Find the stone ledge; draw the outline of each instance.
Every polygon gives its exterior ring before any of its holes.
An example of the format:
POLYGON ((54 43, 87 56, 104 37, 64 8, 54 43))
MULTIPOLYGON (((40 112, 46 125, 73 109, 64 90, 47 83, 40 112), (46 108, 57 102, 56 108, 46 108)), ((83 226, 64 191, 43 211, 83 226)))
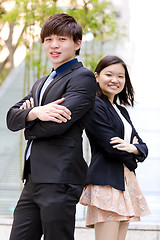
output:
POLYGON ((8 226, 12 225, 13 219, 11 218, 0 218, 0 225, 10 225, 8 226))
MULTIPOLYGON (((141 240, 139 239, 151 240, 160 239, 160 224, 155 223, 145 223, 139 222, 137 223, 131 223, 129 227, 129 229, 127 233, 126 240, 141 240)), ((76 221, 75 238, 77 240, 81 240, 85 239, 90 240, 95 240, 94 233, 94 229, 92 228, 86 228, 85 225, 85 221, 76 221)), ((0 221, 0 240, 5 240, 9 239, 10 232, 13 219, 4 217, 3 219, 1 216, 0 221)), ((44 238, 42 236, 42 238, 41 240, 44 238)))
MULTIPOLYGON (((129 226, 129 230, 147 231, 160 231, 160 223, 147 223, 137 222, 133 222, 135 223, 130 223, 129 226)), ((91 228, 86 228, 85 225, 85 221, 76 221, 76 228, 80 228, 89 229, 91 228)))
MULTIPOLYGON (((136 222, 134 223, 130 223, 129 228, 129 230, 134 230, 143 231, 147 230, 148 231, 160 231, 160 223, 148 223, 136 222)), ((11 218, 0 218, 0 225, 8 226, 12 225, 13 219, 11 218)), ((76 228, 88 229, 88 230, 91 228, 86 228, 85 225, 85 221, 76 221, 76 228)))

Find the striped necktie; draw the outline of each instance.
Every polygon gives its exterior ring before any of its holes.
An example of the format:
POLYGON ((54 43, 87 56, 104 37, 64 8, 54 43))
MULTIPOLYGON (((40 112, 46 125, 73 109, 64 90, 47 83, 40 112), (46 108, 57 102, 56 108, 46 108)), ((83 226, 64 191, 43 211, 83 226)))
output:
MULTIPOLYGON (((41 104, 42 98, 45 91, 48 86, 52 81, 54 78, 56 74, 56 71, 55 71, 51 72, 51 73, 45 82, 40 92, 39 103, 39 107, 41 104)), ((26 159, 27 161, 29 157, 31 152, 31 148, 33 141, 34 140, 32 140, 28 148, 26 155, 26 159)))
POLYGON ((51 73, 45 82, 40 92, 39 103, 39 107, 41 104, 42 98, 45 91, 48 86, 53 80, 56 74, 56 71, 55 71, 51 72, 51 73))

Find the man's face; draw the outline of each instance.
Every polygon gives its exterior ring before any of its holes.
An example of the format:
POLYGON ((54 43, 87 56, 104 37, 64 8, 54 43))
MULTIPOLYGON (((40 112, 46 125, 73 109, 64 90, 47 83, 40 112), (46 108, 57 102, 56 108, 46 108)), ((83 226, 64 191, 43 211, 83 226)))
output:
POLYGON ((73 39, 67 36, 64 36, 52 35, 50 36, 45 38, 43 44, 45 52, 48 58, 51 62, 53 64, 53 68, 55 69, 66 62, 67 62, 75 58, 75 52, 80 48, 81 44, 81 40, 78 40, 78 42, 76 44, 73 40, 73 39))

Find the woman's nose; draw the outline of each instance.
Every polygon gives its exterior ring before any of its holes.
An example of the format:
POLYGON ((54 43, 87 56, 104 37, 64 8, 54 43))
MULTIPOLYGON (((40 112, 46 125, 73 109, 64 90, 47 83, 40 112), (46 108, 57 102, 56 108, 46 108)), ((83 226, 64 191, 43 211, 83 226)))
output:
POLYGON ((118 81, 116 76, 113 76, 111 80, 113 82, 117 82, 118 81))

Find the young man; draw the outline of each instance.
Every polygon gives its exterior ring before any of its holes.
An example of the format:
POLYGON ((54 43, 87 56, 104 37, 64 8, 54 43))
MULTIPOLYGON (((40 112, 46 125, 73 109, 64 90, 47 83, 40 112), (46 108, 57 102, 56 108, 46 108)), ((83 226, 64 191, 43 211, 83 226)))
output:
POLYGON ((7 115, 7 125, 10 130, 15 131, 25 128, 25 138, 28 142, 25 155, 25 162, 23 176, 26 182, 14 213, 14 219, 11 233, 10 240, 39 240, 44 233, 45 240, 74 240, 74 234, 76 204, 79 200, 86 177, 87 169, 87 165, 83 158, 82 151, 82 133, 87 115, 93 106, 96 89, 96 81, 93 73, 83 67, 82 63, 77 61, 75 57, 79 52, 81 46, 82 34, 81 26, 76 22, 74 18, 66 14, 54 14, 44 24, 41 31, 41 38, 46 55, 53 65, 54 75, 51 80, 47 77, 43 77, 36 81, 28 95, 10 109, 7 115))

